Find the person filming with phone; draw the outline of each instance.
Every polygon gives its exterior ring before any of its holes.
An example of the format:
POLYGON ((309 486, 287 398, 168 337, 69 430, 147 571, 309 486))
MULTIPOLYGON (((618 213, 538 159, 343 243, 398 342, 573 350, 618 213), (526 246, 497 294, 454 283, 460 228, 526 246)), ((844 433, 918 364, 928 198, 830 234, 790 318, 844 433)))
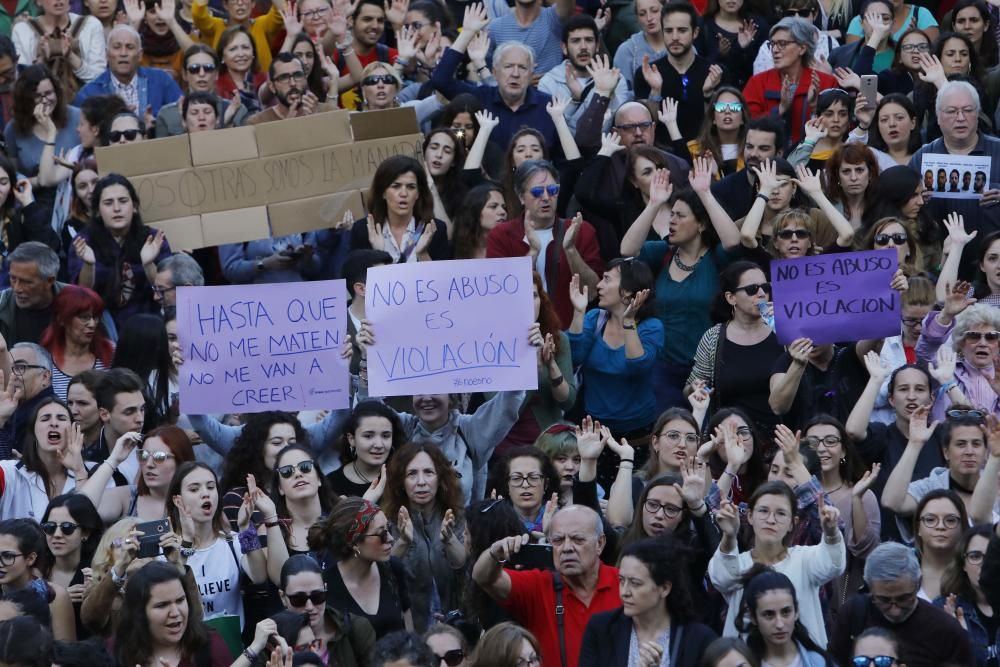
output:
POLYGON ((577 665, 584 630, 590 617, 599 612, 615 609, 621 606, 618 584, 618 569, 599 562, 606 540, 600 516, 592 509, 579 505, 569 505, 555 512, 546 527, 546 536, 552 547, 554 570, 536 570, 516 571, 503 566, 530 543, 528 534, 504 538, 493 543, 477 560, 472 571, 472 579, 506 610, 514 620, 532 632, 541 645, 542 665, 577 665), (563 608, 563 614, 557 618, 556 606, 563 608))

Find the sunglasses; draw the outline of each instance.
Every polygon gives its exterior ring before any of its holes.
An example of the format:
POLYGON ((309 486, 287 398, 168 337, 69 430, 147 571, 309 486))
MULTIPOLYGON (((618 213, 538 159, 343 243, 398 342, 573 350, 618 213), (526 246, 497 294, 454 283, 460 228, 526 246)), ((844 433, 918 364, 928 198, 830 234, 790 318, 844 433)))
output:
POLYGON ((434 654, 436 664, 439 665, 443 662, 450 667, 455 667, 460 664, 465 658, 465 653, 460 649, 454 649, 445 652, 444 655, 440 655, 434 654))
POLYGON ((153 452, 142 450, 139 453, 139 460, 146 463, 150 458, 157 464, 162 464, 169 458, 175 458, 173 454, 161 451, 153 452))
POLYGON ((551 197, 557 196, 560 190, 560 184, 551 184, 547 186, 536 186, 529 189, 528 191, 535 199, 541 198, 546 192, 551 197))
POLYGON ((892 667, 892 665, 896 664, 896 660, 894 657, 882 655, 878 656, 868 656, 863 655, 852 658, 852 663, 853 667, 870 667, 872 664, 875 667, 892 667))
POLYGON ((740 113, 743 108, 743 104, 739 102, 716 102, 714 105, 714 110, 719 113, 729 112, 734 113, 740 113))
POLYGON ((128 129, 130 130, 118 131, 111 131, 108 136, 109 136, 110 143, 119 143, 123 137, 130 142, 135 141, 137 137, 141 135, 141 130, 137 129, 128 129))
POLYGON ((953 409, 946 410, 946 416, 953 419, 960 419, 964 418, 981 420, 985 418, 985 412, 977 409, 966 409, 957 408, 953 409))
POLYGON ((905 244, 908 238, 906 233, 900 232, 888 234, 881 233, 874 236, 874 243, 880 246, 888 244, 890 240, 897 245, 905 244))
POLYGON ((748 296, 754 296, 761 290, 763 290, 765 294, 770 295, 772 292, 772 287, 770 283, 764 282, 766 283, 752 284, 740 287, 737 287, 735 291, 738 292, 743 291, 748 296))
POLYGON ((633 132, 638 129, 644 131, 650 128, 655 124, 651 121, 645 121, 643 122, 631 123, 620 125, 616 125, 615 128, 622 132, 633 132))
POLYGON ((207 64, 190 64, 186 66, 186 71, 192 75, 197 75, 202 73, 209 74, 217 70, 217 66, 213 63, 207 64))
POLYGON ((282 478, 287 479, 291 478, 295 472, 296 469, 303 474, 308 474, 312 472, 314 468, 314 461, 310 460, 305 460, 293 465, 287 465, 277 468, 277 471, 282 478))
POLYGON ((362 81, 362 86, 373 86, 381 83, 389 85, 396 85, 396 79, 390 75, 386 74, 384 75, 376 75, 365 77, 362 81))
POLYGON ((782 14, 783 16, 788 17, 808 17, 813 11, 809 9, 785 9, 782 14))
POLYGON ((299 608, 303 608, 308 602, 312 602, 316 606, 324 605, 327 598, 327 594, 325 590, 314 590, 307 593, 303 592, 285 595, 292 607, 299 608))
POLYGON ((1000 332, 997 331, 981 332, 966 331, 964 337, 967 341, 978 342, 984 339, 988 342, 996 342, 1000 337, 1000 332))
POLYGON ((807 239, 812 235, 808 230, 802 229, 785 229, 780 231, 775 235, 782 240, 791 240, 793 237, 800 240, 807 239))
POLYGON ((76 531, 79 526, 79 524, 67 521, 58 523, 56 522, 48 521, 40 524, 40 526, 45 533, 51 536, 56 533, 57 528, 66 536, 72 535, 76 531))

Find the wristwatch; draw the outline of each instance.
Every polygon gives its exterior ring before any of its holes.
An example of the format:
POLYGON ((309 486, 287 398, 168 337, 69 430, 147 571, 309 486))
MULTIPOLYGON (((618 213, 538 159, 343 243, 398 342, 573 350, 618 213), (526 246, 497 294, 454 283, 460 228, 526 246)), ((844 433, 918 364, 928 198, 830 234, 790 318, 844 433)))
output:
POLYGON ((256 263, 256 270, 259 272, 263 272, 265 269, 264 262, 262 258, 258 258, 257 262, 256 263))

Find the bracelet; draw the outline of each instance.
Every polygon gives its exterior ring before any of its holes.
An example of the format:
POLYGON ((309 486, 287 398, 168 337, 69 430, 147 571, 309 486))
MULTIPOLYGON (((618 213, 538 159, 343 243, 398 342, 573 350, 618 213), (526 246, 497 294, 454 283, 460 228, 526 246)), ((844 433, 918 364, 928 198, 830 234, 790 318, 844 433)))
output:
POLYGON ((245 554, 262 549, 262 547, 255 527, 251 524, 248 528, 238 534, 241 551, 245 554))
POLYGON ((181 545, 182 548, 193 548, 193 542, 188 540, 182 540, 181 545))
POLYGON ((624 463, 629 463, 634 465, 634 459, 620 459, 619 464, 624 463))
POLYGON ((631 325, 625 324, 623 321, 622 328, 625 330, 636 330, 636 325, 634 321, 631 325))
POLYGON ((400 66, 404 68, 409 64, 409 60, 403 57, 400 57, 398 55, 394 64, 400 66))
POLYGON ((758 193, 756 196, 757 199, 761 199, 766 203, 770 202, 769 201, 769 197, 766 195, 762 193, 758 193))
POLYGON ((249 647, 243 650, 242 654, 252 665, 256 661, 258 654, 249 647))
POLYGON ((346 59, 347 57, 355 55, 355 51, 353 48, 349 48, 341 52, 342 56, 346 59))
POLYGON ((489 67, 488 66, 484 64, 484 65, 476 69, 476 71, 477 73, 483 70, 485 70, 489 71, 489 67))
POLYGON ((118 471, 117 470, 117 466, 113 465, 108 459, 106 459, 101 463, 103 464, 101 465, 106 464, 111 467, 113 473, 118 471))
MULTIPOLYGON (((722 472, 722 475, 728 475, 734 479, 736 479, 736 475, 730 472, 727 469, 722 472)), ((720 477, 721 479, 721 474, 720 477)))
POLYGON ((53 147, 57 144, 54 142, 42 142, 47 146, 53 146, 53 147))
POLYGON ((550 378, 550 387, 557 387, 561 385, 566 380, 562 375, 557 378, 550 378))

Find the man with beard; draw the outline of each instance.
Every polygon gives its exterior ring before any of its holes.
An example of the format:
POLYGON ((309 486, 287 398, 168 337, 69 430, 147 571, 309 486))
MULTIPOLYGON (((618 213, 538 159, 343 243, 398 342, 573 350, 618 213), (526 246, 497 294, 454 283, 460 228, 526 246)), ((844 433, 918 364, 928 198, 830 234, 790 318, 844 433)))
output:
POLYGON ((785 139, 784 125, 778 120, 768 116, 751 120, 748 126, 743 155, 745 165, 743 169, 731 174, 712 184, 712 192, 729 216, 735 221, 747 216, 752 207, 756 193, 754 184, 755 178, 751 168, 759 168, 764 160, 782 156, 785 139))
MULTIPOLYGON (((566 58, 561 65, 549 70, 539 82, 538 89, 554 97, 570 99, 570 103, 565 112, 567 123, 571 130, 575 132, 579 117, 583 114, 590 100, 596 93, 596 87, 590 73, 590 68, 599 50, 599 30, 593 18, 587 15, 575 15, 564 24, 562 35, 562 48, 566 58)), ((619 106, 628 100, 628 89, 623 77, 619 79, 609 102, 609 108, 613 114, 619 106)))
POLYGON ((119 24, 112 28, 107 38, 107 70, 80 90, 73 103, 77 107, 87 98, 97 95, 116 95, 123 100, 128 108, 140 118, 150 109, 154 116, 159 113, 161 107, 178 100, 182 93, 179 87, 170 74, 161 69, 138 66, 142 56, 141 39, 139 33, 129 25, 119 24))
MULTIPOLYGON (((698 136, 704 115, 705 99, 720 82, 722 74, 721 68, 695 53, 693 45, 699 33, 697 12, 689 3, 671 2, 664 6, 661 16, 664 41, 668 55, 650 64, 648 56, 643 58, 643 65, 634 75, 635 99, 647 99, 658 104, 663 98, 672 98, 678 102, 678 124, 682 137, 689 139, 698 136)), ((666 127, 662 125, 656 129, 658 142, 665 145, 669 143, 666 127)))
POLYGON ((335 110, 336 106, 330 103, 320 103, 315 95, 306 88, 306 75, 301 61, 291 52, 280 52, 274 58, 269 68, 268 87, 278 101, 275 105, 253 115, 247 120, 247 124, 257 124, 310 115, 314 113, 335 110))

